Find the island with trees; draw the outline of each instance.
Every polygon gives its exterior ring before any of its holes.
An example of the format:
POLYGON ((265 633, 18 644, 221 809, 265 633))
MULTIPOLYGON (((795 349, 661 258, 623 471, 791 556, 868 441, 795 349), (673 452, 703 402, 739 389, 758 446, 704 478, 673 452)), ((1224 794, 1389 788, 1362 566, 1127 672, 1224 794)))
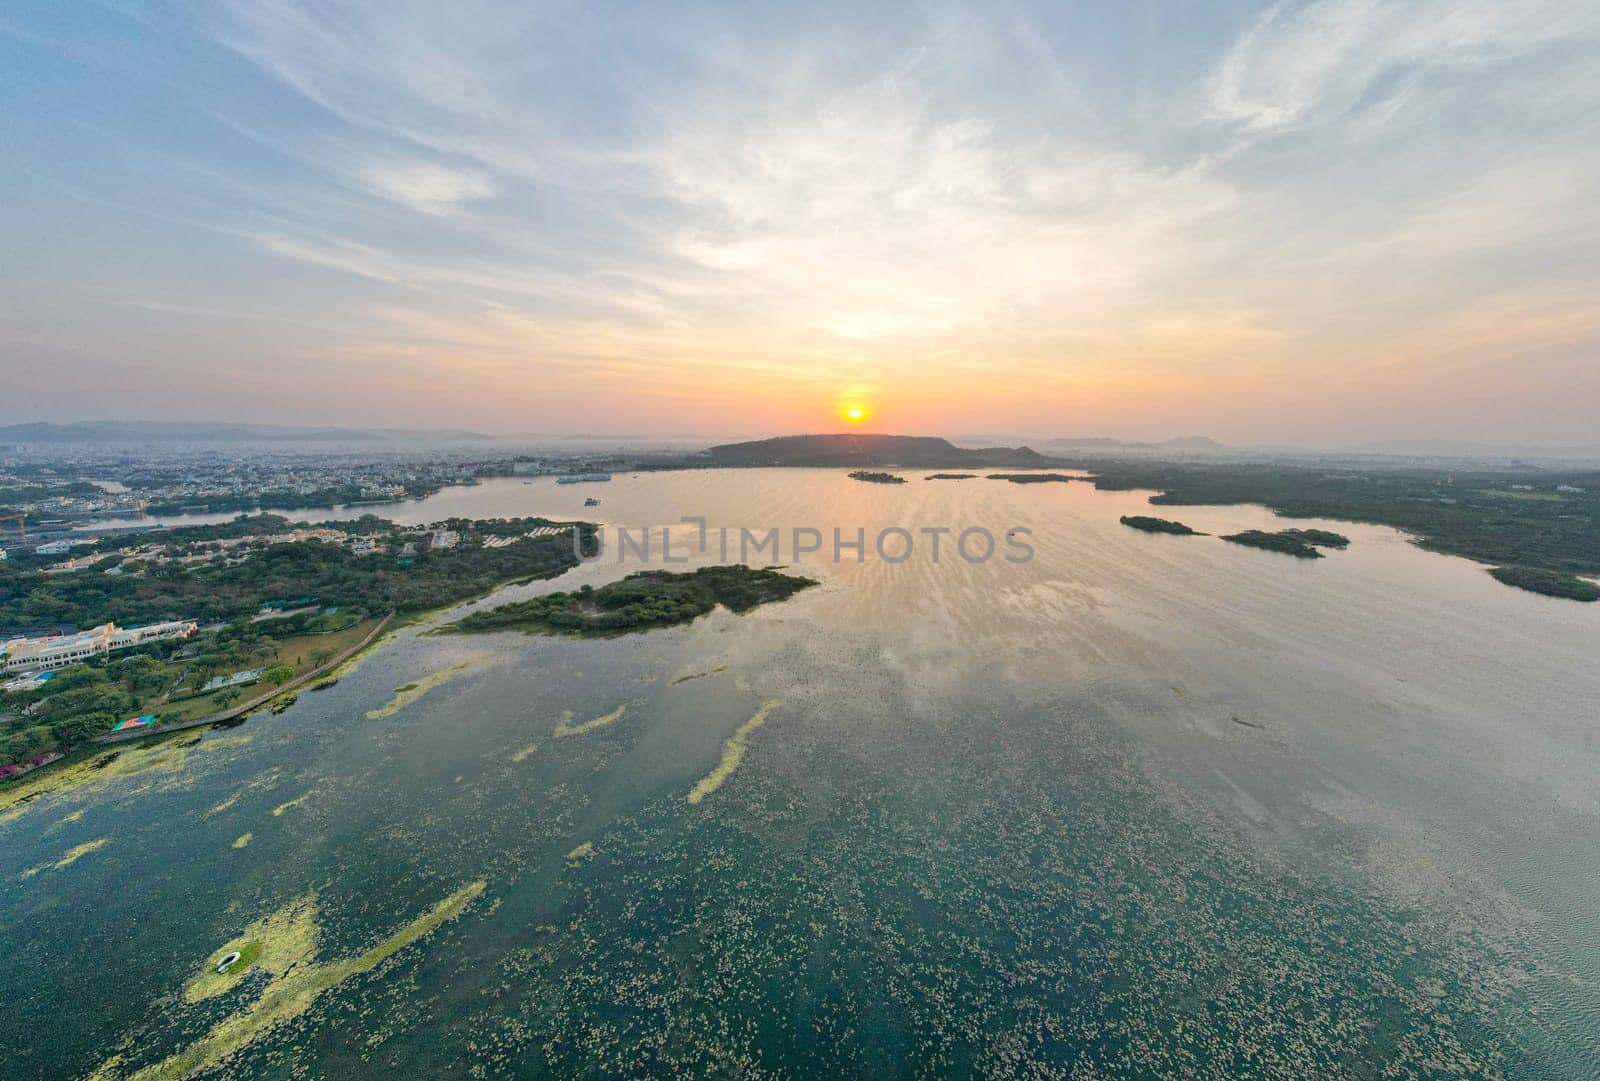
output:
POLYGON ((1119 518, 1122 525, 1145 532, 1189 536, 1205 536, 1183 523, 1149 516, 1125 516, 1119 518))
POLYGON ((883 484, 906 484, 905 478, 890 473, 865 470, 856 470, 848 474, 849 478, 864 482, 883 484))
POLYGON ((1577 600, 1587 591, 1571 581, 1600 575, 1600 472, 1592 468, 1492 468, 1486 464, 1380 465, 1344 461, 1312 464, 1155 461, 1074 454, 1060 463, 1093 472, 1096 489, 1120 491, 1153 489, 1152 505, 1169 506, 1259 503, 1284 517, 1336 519, 1385 525, 1408 532, 1423 549, 1463 557, 1506 571, 1494 576, 1507 585, 1577 600), (1552 572, 1551 576, 1533 576, 1529 570, 1552 572))
POLYGON ((928 475, 925 480, 953 480, 976 479, 978 475, 970 473, 936 473, 928 475))
POLYGON ((1321 547, 1344 548, 1350 543, 1347 537, 1329 531, 1313 529, 1286 529, 1274 532, 1258 530, 1247 530, 1237 534, 1225 535, 1221 539, 1237 544, 1282 553, 1305 559, 1322 558, 1321 547))
POLYGON ((996 473, 988 474, 987 479, 1008 481, 1017 484, 1062 483, 1076 481, 1085 481, 1090 478, 1059 473, 1049 472, 1047 473, 996 473))
POLYGON ((756 569, 741 564, 708 567, 686 572, 642 571, 597 588, 586 586, 574 592, 557 592, 471 614, 440 629, 440 633, 480 633, 507 630, 568 633, 583 635, 607 635, 684 623, 712 611, 718 604, 739 613, 763 604, 779 601, 818 583, 813 579, 785 574, 773 568, 756 569))

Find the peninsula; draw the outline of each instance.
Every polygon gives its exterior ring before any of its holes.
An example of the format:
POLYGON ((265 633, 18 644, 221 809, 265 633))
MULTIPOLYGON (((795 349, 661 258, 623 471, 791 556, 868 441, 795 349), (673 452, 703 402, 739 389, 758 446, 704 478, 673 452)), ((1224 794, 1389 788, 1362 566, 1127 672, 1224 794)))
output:
POLYGON ((1489 573, 1502 583, 1543 595, 1587 602, 1600 601, 1600 584, 1569 573, 1525 566, 1502 566, 1492 568, 1489 573))

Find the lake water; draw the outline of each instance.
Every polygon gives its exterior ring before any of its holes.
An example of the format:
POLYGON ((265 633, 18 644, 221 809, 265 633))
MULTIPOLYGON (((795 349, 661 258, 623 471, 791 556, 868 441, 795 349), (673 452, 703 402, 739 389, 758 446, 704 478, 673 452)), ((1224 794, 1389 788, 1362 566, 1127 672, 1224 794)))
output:
MULTIPOLYGON (((875 486, 823 469, 654 473, 583 486, 503 479, 379 510, 401 522, 537 514, 657 529, 691 515, 731 527, 865 531, 866 558, 782 557, 821 585, 740 617, 721 610, 691 625, 603 640, 401 633, 328 688, 234 729, 182 741, 0 816, 0 1029, 9 1077, 126 1076, 190 1049, 167 1070, 233 1077, 741 1075, 755 1077, 1600 1077, 1600 609, 1510 590, 1467 561, 1425 553, 1388 528, 1316 521, 1351 537, 1350 548, 1310 562, 1203 538, 1141 534, 1118 524, 1120 514, 1157 513, 1211 534, 1284 525, 1259 507, 1154 508, 1143 494, 977 480, 875 486), (184 985, 251 924, 284 912, 315 911, 299 977, 258 971, 216 996, 189 1002, 184 985), (1032 561, 972 563, 920 543, 903 563, 879 558, 870 539, 891 526, 1031 530, 1032 561), (460 916, 406 938, 413 921, 479 881, 460 916), (688 797, 731 756, 734 768, 697 803, 688 797)), ((503 590, 490 603, 614 578, 643 564, 609 553, 555 581, 503 590)), ((712 563, 692 526, 677 526, 672 554, 712 563)))

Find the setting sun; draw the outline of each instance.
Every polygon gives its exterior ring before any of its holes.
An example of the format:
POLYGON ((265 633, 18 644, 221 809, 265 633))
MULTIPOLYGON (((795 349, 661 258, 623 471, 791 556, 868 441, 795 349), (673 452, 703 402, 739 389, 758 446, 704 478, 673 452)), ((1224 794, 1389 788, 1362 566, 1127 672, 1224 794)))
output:
POLYGON ((866 413, 865 409, 861 406, 857 405, 851 405, 846 407, 843 414, 846 420, 853 422, 859 422, 865 419, 866 413))

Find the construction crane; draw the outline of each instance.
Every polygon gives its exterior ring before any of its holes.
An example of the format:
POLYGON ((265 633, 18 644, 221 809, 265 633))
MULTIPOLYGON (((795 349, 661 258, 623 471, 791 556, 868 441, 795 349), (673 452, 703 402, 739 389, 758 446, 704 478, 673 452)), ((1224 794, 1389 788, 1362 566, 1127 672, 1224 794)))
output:
POLYGON ((0 522, 15 521, 19 530, 22 542, 26 544, 27 538, 25 523, 26 514, 17 514, 19 515, 0 516, 0 522))

